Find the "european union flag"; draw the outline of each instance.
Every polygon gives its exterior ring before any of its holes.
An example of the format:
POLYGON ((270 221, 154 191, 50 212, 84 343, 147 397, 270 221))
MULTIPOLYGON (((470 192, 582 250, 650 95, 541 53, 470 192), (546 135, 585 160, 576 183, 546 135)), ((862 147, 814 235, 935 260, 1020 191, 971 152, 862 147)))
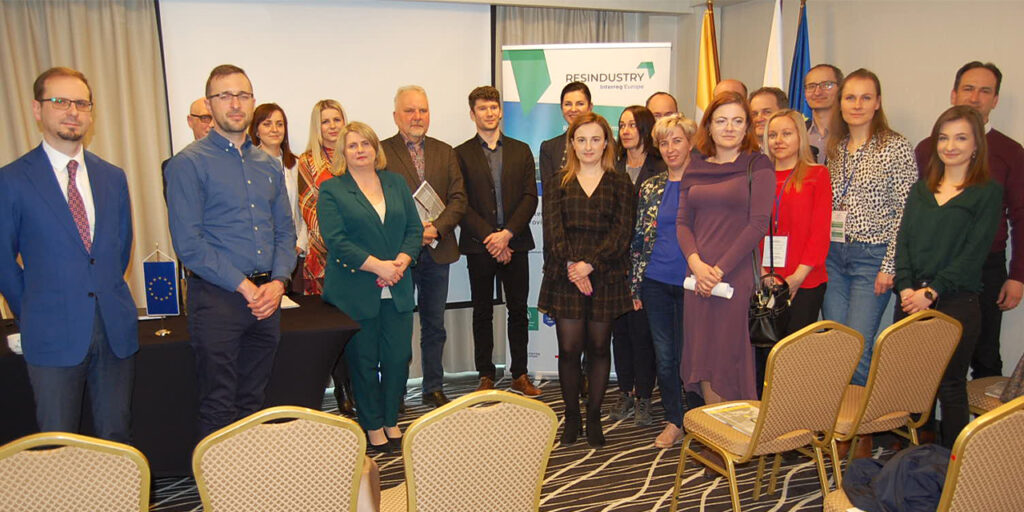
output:
POLYGON ((806 101, 804 80, 811 67, 806 11, 805 6, 801 5, 799 22, 789 81, 789 90, 790 108, 800 112, 809 119, 812 111, 806 101))
POLYGON ((161 261, 159 262, 144 262, 144 277, 146 288, 146 303, 147 315, 158 316, 175 316, 180 314, 179 306, 176 261, 161 261))

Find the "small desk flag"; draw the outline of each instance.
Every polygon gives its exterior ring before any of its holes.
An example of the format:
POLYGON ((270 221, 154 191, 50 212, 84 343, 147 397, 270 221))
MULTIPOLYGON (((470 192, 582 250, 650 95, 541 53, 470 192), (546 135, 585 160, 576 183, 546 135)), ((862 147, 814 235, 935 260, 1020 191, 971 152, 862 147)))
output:
POLYGON ((154 316, 176 316, 180 314, 179 306, 176 261, 148 261, 143 263, 144 267, 144 277, 146 288, 146 305, 147 315, 154 316))

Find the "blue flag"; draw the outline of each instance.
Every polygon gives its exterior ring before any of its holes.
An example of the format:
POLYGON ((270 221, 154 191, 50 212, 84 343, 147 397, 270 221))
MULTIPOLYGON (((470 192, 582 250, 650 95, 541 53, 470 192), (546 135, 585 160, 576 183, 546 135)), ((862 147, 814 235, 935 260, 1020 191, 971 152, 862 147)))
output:
POLYGON ((802 4, 800 11, 800 16, 789 81, 789 92, 790 108, 803 113, 804 117, 809 119, 811 115, 811 110, 806 101, 804 79, 812 67, 810 57, 806 10, 802 4))
POLYGON ((178 294, 176 261, 161 261, 159 262, 144 262, 144 277, 146 289, 146 303, 147 315, 156 316, 175 316, 180 314, 178 294))

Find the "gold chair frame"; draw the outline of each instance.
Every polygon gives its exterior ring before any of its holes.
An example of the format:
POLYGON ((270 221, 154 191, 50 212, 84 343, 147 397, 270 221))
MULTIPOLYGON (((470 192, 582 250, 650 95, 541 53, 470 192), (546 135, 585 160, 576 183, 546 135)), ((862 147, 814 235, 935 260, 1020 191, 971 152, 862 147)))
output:
POLYGON ((841 433, 837 429, 831 443, 831 454, 837 489, 842 483, 842 467, 838 455, 837 442, 852 441, 847 456, 847 465, 851 462, 859 440, 859 435, 879 432, 885 430, 873 430, 869 432, 861 432, 862 422, 872 400, 872 395, 878 383, 879 368, 887 355, 887 348, 893 338, 902 331, 926 321, 939 321, 949 323, 955 330, 956 334, 938 374, 934 376, 934 385, 930 386, 927 403, 918 410, 912 411, 887 411, 870 420, 877 421, 889 416, 906 414, 906 422, 891 431, 907 439, 914 445, 919 445, 918 429, 926 423, 930 416, 933 402, 943 374, 962 336, 962 326, 959 321, 939 311, 933 310, 926 310, 908 316, 884 329, 875 343, 863 395, 850 424, 849 432, 841 433), (910 414, 921 414, 915 421, 910 414))
POLYGON ((543 480, 553 447, 558 423, 558 418, 552 409, 543 402, 501 390, 487 390, 473 392, 458 398, 422 416, 411 423, 404 434, 402 444, 402 452, 405 475, 405 483, 397 487, 382 492, 382 510, 390 510, 387 504, 396 502, 398 493, 404 492, 406 496, 406 510, 411 511, 419 510, 417 500, 418 490, 413 468, 413 450, 418 436, 434 424, 471 407, 491 403, 505 403, 539 412, 547 417, 549 426, 541 463, 536 476, 536 483, 533 493, 533 510, 539 509, 539 505, 543 480))
MULTIPOLYGON (((739 494, 735 466, 751 461, 761 441, 761 436, 772 401, 774 375, 777 357, 789 346, 814 336, 836 331, 849 335, 860 344, 845 381, 849 381, 856 367, 856 361, 863 350, 863 338, 857 331, 838 323, 830 321, 820 321, 806 327, 778 342, 771 351, 766 366, 764 387, 761 401, 752 400, 740 401, 758 405, 760 409, 756 423, 745 452, 741 454, 734 454, 716 445, 712 440, 693 432, 687 432, 681 450, 672 495, 670 511, 675 512, 678 506, 678 494, 688 455, 728 479, 733 508, 735 512, 740 512, 739 494), (718 453, 726 464, 725 469, 689 447, 694 440, 718 453)), ((829 489, 822 451, 829 447, 833 434, 832 428, 821 432, 810 432, 812 450, 807 450, 805 444, 795 450, 811 457, 816 463, 823 494, 829 489)), ((758 457, 758 466, 754 482, 753 499, 759 499, 765 466, 765 453, 758 457)), ((781 461, 781 452, 776 452, 772 466, 768 494, 774 494, 781 461)), ((841 402, 841 393, 831 417, 835 417, 838 413, 841 402)), ((697 409, 686 413, 690 414, 702 410, 697 409)))
POLYGON ((150 486, 151 475, 147 459, 140 451, 131 446, 124 444, 72 433, 60 432, 44 432, 26 436, 10 442, 0 447, 0 461, 29 450, 46 447, 73 447, 125 458, 132 462, 139 470, 139 511, 144 512, 149 510, 150 486))
POLYGON ((193 452, 192 467, 204 510, 209 511, 213 510, 209 486, 202 465, 203 458, 211 448, 222 442, 249 430, 277 420, 303 420, 326 425, 349 431, 356 436, 357 448, 357 459, 350 479, 351 491, 351 502, 348 508, 351 512, 356 512, 358 504, 360 482, 365 462, 366 438, 362 429, 354 420, 307 408, 294 406, 278 406, 261 410, 216 431, 200 441, 193 452))

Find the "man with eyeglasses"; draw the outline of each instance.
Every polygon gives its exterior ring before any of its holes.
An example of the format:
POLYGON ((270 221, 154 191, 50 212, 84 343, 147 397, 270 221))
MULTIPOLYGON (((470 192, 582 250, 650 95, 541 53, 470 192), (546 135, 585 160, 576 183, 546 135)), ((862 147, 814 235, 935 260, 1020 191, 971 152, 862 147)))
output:
POLYGON ((295 263, 295 233, 282 171, 276 159, 254 146, 246 134, 255 109, 252 85, 244 71, 234 65, 220 65, 212 70, 206 84, 206 105, 214 119, 213 130, 172 157, 166 169, 169 226, 175 251, 188 271, 188 325, 191 345, 196 357, 199 398, 199 433, 201 437, 261 409, 280 337, 280 303, 295 263))
POLYGON ((45 71, 34 81, 32 111, 42 130, 42 144, 0 170, 0 292, 8 301, 20 327, 22 347, 36 405, 37 422, 41 431, 79 432, 83 394, 88 390, 96 436, 121 443, 130 443, 130 402, 135 368, 134 355, 138 351, 137 313, 124 276, 130 260, 133 236, 130 201, 125 172, 84 149, 82 140, 92 125, 92 92, 83 73, 62 66, 45 71))
POLYGON ((812 119, 808 120, 808 139, 811 146, 817 149, 817 159, 819 164, 824 164, 826 159, 826 147, 831 119, 831 112, 839 92, 839 85, 843 79, 843 73, 838 67, 825 63, 814 66, 806 75, 804 79, 806 100, 812 111, 812 119))

